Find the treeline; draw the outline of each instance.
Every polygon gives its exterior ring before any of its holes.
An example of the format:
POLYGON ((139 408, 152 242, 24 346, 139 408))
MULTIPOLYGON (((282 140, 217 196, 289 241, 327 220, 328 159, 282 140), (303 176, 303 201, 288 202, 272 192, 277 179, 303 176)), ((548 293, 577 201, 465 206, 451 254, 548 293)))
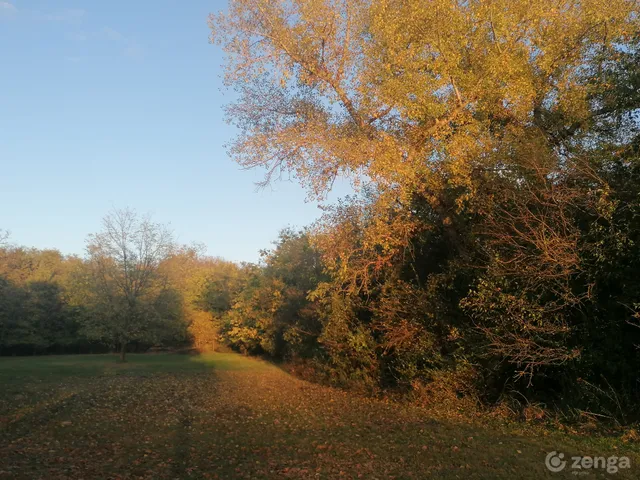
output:
POLYGON ((70 302, 66 294, 72 272, 81 263, 80 259, 73 257, 66 258, 56 251, 39 251, 34 249, 14 248, 5 247, 0 250, 0 354, 84 351, 92 347, 86 339, 81 339, 78 332, 80 309, 70 302))
POLYGON ((323 198, 337 177, 351 178, 358 194, 327 210, 322 219, 302 235, 286 232, 260 269, 250 272, 224 319, 224 336, 238 349, 288 358, 303 357, 333 381, 427 392, 442 399, 472 398, 487 405, 508 402, 560 408, 582 416, 625 422, 638 417, 640 401, 640 281, 637 274, 640 263, 640 17, 637 2, 627 0, 564 2, 518 0, 472 1, 271 2, 252 0, 230 2, 230 12, 211 16, 212 40, 228 52, 226 82, 238 91, 238 99, 226 112, 241 131, 229 152, 241 166, 266 168, 265 183, 288 173, 307 187, 311 198, 323 198))
POLYGON ((55 250, 39 250, 7 245, 0 248, 0 355, 21 355, 61 353, 104 353, 118 350, 124 360, 127 351, 144 352, 155 349, 196 348, 203 351, 213 350, 218 340, 217 325, 208 309, 207 284, 217 284, 240 271, 241 267, 233 263, 203 255, 201 248, 175 245, 170 237, 163 238, 158 234, 166 230, 129 210, 117 210, 105 217, 105 231, 89 237, 86 257, 66 256, 55 250))

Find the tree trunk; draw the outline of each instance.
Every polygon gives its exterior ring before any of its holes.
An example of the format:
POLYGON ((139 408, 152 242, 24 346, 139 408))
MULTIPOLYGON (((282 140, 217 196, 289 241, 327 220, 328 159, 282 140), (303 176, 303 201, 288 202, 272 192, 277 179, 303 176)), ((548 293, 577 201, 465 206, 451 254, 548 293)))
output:
POLYGON ((126 362, 126 349, 127 345, 126 342, 122 342, 121 344, 120 359, 122 362, 126 362))

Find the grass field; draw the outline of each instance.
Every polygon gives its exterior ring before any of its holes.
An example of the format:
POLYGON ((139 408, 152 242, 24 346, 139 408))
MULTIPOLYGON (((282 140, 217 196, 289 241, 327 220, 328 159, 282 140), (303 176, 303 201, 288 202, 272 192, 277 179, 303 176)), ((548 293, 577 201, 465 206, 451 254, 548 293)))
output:
MULTIPOLYGON (((616 440, 579 438, 516 426, 502 426, 493 421, 454 421, 435 418, 418 407, 380 401, 301 381, 270 364, 232 354, 197 355, 131 355, 128 363, 120 364, 110 355, 0 358, 0 479, 157 479, 262 478, 467 479, 471 478, 508 479, 575 478, 569 465, 562 473, 550 473, 543 464, 546 453, 555 450, 569 455, 630 456, 632 468, 620 471, 609 478, 640 478, 640 459, 637 446, 629 446, 616 440)), ((591 478, 607 477, 606 471, 589 469, 581 472, 591 478)))

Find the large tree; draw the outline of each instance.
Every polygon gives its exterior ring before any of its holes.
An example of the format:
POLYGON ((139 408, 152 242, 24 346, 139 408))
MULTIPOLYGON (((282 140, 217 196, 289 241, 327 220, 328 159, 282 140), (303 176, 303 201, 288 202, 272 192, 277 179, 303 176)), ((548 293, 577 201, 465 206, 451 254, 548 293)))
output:
MULTIPOLYGON (((584 148, 594 144, 590 137, 593 124, 611 114, 611 109, 594 101, 593 80, 627 47, 638 27, 638 5, 632 0, 543 1, 517 0, 474 1, 322 0, 233 0, 228 12, 211 16, 212 39, 228 52, 226 82, 241 94, 228 108, 228 116, 241 130, 229 153, 241 166, 266 168, 265 183, 282 174, 291 174, 307 187, 311 196, 324 197, 338 175, 371 183, 373 195, 365 200, 366 221, 360 222, 365 240, 358 246, 335 245, 334 255, 340 259, 337 273, 358 289, 408 251, 416 236, 436 223, 444 225, 444 234, 453 244, 459 234, 454 218, 462 211, 488 220, 479 233, 488 235, 499 250, 501 243, 533 245, 534 254, 522 260, 539 268, 532 275, 550 275, 548 270, 574 273, 576 257, 566 252, 575 246, 574 231, 565 221, 564 205, 577 204, 575 191, 556 192, 556 186, 569 172, 584 176, 594 175, 584 148), (514 218, 501 209, 509 201, 514 205, 516 224, 524 221, 529 229, 547 228, 555 240, 556 252, 509 224, 514 218), (546 203, 548 207, 536 218, 527 202, 546 203)), ((602 189, 602 179, 593 178, 594 190, 602 189)), ((509 256, 497 266, 515 265, 509 256)))
POLYGON ((240 92, 239 100, 228 108, 229 117, 242 129, 230 152, 242 166, 267 168, 267 180, 281 172, 292 173, 315 194, 323 195, 340 172, 360 180, 363 174, 388 194, 389 202, 405 201, 417 192, 427 197, 435 205, 439 204, 438 191, 448 181, 469 195, 473 176, 497 168, 513 169, 514 164, 551 170, 556 159, 549 134, 576 132, 591 118, 588 76, 604 64, 617 48, 626 43, 638 26, 637 2, 630 0, 591 0, 581 1, 515 0, 475 1, 439 0, 353 0, 231 0, 229 12, 211 16, 212 40, 222 45, 228 54, 226 81, 240 92))
POLYGON ((88 237, 87 250, 89 258, 89 278, 94 300, 94 308, 92 314, 86 319, 85 330, 89 336, 119 345, 122 361, 125 361, 127 345, 132 341, 146 339, 153 340, 151 336, 155 330, 152 325, 157 318, 156 301, 163 285, 159 269, 161 263, 169 257, 175 247, 172 232, 164 225, 152 222, 150 218, 139 216, 135 211, 128 209, 115 209, 104 218, 102 231, 88 237))
MULTIPOLYGON (((555 378, 554 388, 599 380, 605 370, 607 349, 598 347, 602 317, 611 318, 607 330, 623 356, 637 358, 634 342, 639 303, 634 294, 619 300, 623 306, 607 300, 615 287, 629 291, 630 276, 619 279, 621 259, 637 258, 635 232, 627 225, 635 210, 629 206, 638 158, 637 35, 640 25, 637 0, 352 0, 232 0, 228 13, 211 16, 212 39, 228 52, 226 82, 240 93, 227 112, 241 131, 229 152, 242 166, 266 169, 265 182, 288 173, 308 187, 311 197, 324 197, 339 174, 368 184, 360 196, 328 211, 316 237, 333 282, 323 292, 348 307, 341 323, 335 301, 323 337, 349 338, 349 333, 372 332, 389 376, 406 379, 469 358, 502 386, 512 377, 525 384, 555 378), (612 287, 599 291, 606 278, 612 287), (612 270, 603 280, 604 264, 612 270)), ((634 378, 626 374, 619 390, 638 392, 634 378)), ((347 355, 355 351, 350 341, 339 340, 347 355)))

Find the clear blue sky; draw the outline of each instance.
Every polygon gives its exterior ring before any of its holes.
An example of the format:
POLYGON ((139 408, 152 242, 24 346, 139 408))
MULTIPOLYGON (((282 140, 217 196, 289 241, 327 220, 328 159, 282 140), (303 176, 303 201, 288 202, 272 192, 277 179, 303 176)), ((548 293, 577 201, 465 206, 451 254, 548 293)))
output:
POLYGON ((285 225, 304 226, 320 215, 316 204, 305 202, 305 193, 296 183, 280 182, 271 190, 256 192, 254 183, 261 178, 261 172, 241 170, 226 154, 224 144, 234 137, 234 129, 224 122, 222 107, 229 98, 221 79, 222 52, 208 42, 207 15, 225 8, 228 2, 216 0, 112 0, 103 2, 60 0, 0 0, 0 229, 10 229, 12 243, 43 248, 56 248, 65 253, 83 254, 86 235, 99 230, 101 217, 113 207, 129 206, 143 213, 151 212, 155 220, 169 223, 182 243, 201 242, 207 246, 207 253, 235 260, 256 261, 259 249, 267 247, 285 225))

